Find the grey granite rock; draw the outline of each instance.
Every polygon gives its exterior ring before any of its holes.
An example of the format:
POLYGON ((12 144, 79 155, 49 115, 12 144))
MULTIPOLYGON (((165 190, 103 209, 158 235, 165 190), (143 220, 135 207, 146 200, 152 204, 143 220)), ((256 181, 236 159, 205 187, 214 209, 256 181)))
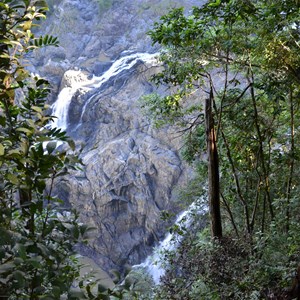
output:
MULTIPOLYGON (((159 216, 162 210, 174 209, 175 186, 183 184, 190 174, 178 154, 182 142, 175 138, 176 128, 155 129, 141 112, 138 101, 141 96, 152 92, 156 89, 148 80, 156 69, 138 60, 132 67, 110 78, 101 87, 77 90, 73 95, 68 112, 68 133, 82 149, 81 157, 85 165, 82 171, 74 172, 56 184, 56 190, 65 203, 77 209, 80 213, 80 220, 96 228, 88 246, 80 246, 80 251, 93 259, 106 270, 113 267, 122 268, 125 263, 136 264, 145 258, 153 246, 164 235, 165 227, 159 216)), ((188 7, 199 4, 199 1, 121 0, 110 0, 111 5, 105 9, 99 4, 104 1, 88 0, 62 0, 53 4, 54 10, 40 30, 44 33, 58 35, 60 42, 60 48, 44 49, 35 54, 31 59, 37 72, 49 78, 56 94, 65 87, 71 87, 81 82, 90 80, 93 75, 100 76, 109 69, 112 63, 118 58, 136 52, 148 52, 153 53, 155 49, 146 33, 157 18, 171 7, 184 5, 188 7)))

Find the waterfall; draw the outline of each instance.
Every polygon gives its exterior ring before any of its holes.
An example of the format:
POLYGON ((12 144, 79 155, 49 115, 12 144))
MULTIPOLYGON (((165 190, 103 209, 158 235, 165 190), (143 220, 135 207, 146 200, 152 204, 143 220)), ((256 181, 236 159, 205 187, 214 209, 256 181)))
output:
MULTIPOLYGON (((52 115, 57 118, 52 124, 53 127, 57 127, 66 130, 67 128, 68 116, 68 112, 71 101, 76 92, 80 89, 84 92, 86 92, 92 89, 100 89, 102 85, 125 70, 128 70, 135 66, 139 61, 141 61, 147 64, 153 65, 157 63, 156 56, 157 58, 157 53, 153 54, 145 53, 134 53, 122 57, 113 62, 111 66, 103 75, 99 76, 93 76, 92 79, 87 79, 87 76, 84 77, 82 72, 78 71, 70 70, 65 73, 70 76, 72 80, 71 87, 64 87, 59 94, 57 100, 52 106, 52 115)), ((79 126, 82 121, 82 118, 90 101, 95 97, 95 94, 88 98, 83 106, 83 107, 79 123, 79 126)))
POLYGON ((155 63, 156 61, 157 53, 153 54, 145 53, 135 53, 120 58, 114 62, 111 66, 102 76, 98 77, 93 77, 94 81, 92 85, 93 88, 100 88, 103 83, 108 81, 111 78, 117 75, 123 71, 132 68, 138 61, 142 61, 149 64, 151 63, 155 63))
MULTIPOLYGON (((147 64, 153 65, 157 63, 157 59, 156 58, 158 54, 156 53, 152 54, 146 53, 135 53, 120 58, 114 62, 111 66, 103 75, 98 77, 94 76, 93 79, 93 83, 89 87, 100 89, 102 85, 119 74, 123 71, 128 70, 135 66, 139 61, 143 61, 146 65, 147 64)), ((80 119, 79 124, 82 123, 82 119, 84 114, 85 114, 86 108, 91 101, 96 95, 94 94, 86 101, 83 107, 80 119)))
POLYGON ((83 92, 90 90, 89 86, 92 82, 92 80, 89 80, 83 72, 79 71, 71 70, 65 71, 64 77, 67 79, 69 86, 64 87, 60 92, 55 102, 52 106, 52 115, 56 117, 50 126, 60 128, 63 130, 67 129, 68 116, 68 112, 71 101, 76 92, 80 89, 83 92))
POLYGON ((66 130, 67 126, 67 121, 68 109, 72 98, 77 90, 76 88, 66 87, 64 87, 59 94, 57 100, 53 105, 52 108, 52 115, 56 117, 51 125, 53 127, 61 128, 62 130, 66 130))
MULTIPOLYGON (((170 251, 175 250, 179 245, 183 238, 183 236, 178 234, 176 231, 173 233, 168 233, 164 240, 161 241, 158 246, 155 247, 152 255, 148 256, 144 262, 138 265, 134 265, 132 269, 144 268, 151 277, 156 285, 160 284, 160 279, 165 273, 163 262, 163 254, 170 251)), ((203 215, 207 212, 207 208, 200 207, 199 203, 203 202, 201 198, 191 204, 188 209, 179 214, 174 224, 180 228, 189 228, 194 219, 195 214, 199 215, 203 215)))

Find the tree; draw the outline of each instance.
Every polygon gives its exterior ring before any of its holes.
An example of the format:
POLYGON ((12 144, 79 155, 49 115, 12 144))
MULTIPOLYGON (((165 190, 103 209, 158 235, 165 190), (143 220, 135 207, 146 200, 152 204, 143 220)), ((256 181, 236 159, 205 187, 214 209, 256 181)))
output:
MULTIPOLYGON (((210 75, 208 71, 201 60, 201 55, 195 40, 195 36, 200 43, 203 33, 199 22, 196 22, 193 16, 186 18, 183 13, 183 9, 175 9, 170 14, 163 16, 161 23, 156 23, 150 35, 154 43, 158 43, 166 48, 166 52, 161 56, 161 60, 164 64, 164 68, 163 72, 154 76, 154 81, 158 84, 164 84, 173 85, 177 91, 171 96, 166 96, 163 109, 160 105, 162 113, 169 114, 183 109, 181 102, 186 101, 190 94, 194 92, 194 88, 207 87, 207 96, 205 97, 204 114, 208 162, 208 194, 212 236, 218 238, 222 238, 222 228, 220 208, 219 162, 213 109, 214 99, 214 91, 210 75)), ((198 125, 197 121, 201 114, 196 116, 189 128, 191 128, 198 125)), ((195 107, 188 107, 187 113, 194 113, 195 107)), ((200 100, 198 106, 202 106, 202 101, 199 95, 200 100)))
MULTIPOLYGON (((221 232, 217 193, 222 196, 222 201, 237 232, 237 223, 241 220, 234 220, 231 205, 234 197, 242 207, 245 233, 251 235, 259 207, 262 228, 266 225, 266 217, 274 220, 274 208, 270 187, 270 162, 267 158, 267 154, 273 151, 265 145, 274 140, 275 131, 270 125, 275 125, 283 107, 279 99, 290 102, 284 93, 295 96, 298 92, 299 78, 297 71, 299 63, 298 50, 299 31, 297 18, 298 4, 294 1, 282 1, 280 5, 274 2, 257 1, 253 2, 247 1, 242 5, 236 1, 210 1, 202 7, 193 9, 190 15, 186 16, 182 9, 176 9, 161 18, 161 22, 156 23, 150 35, 154 43, 159 43, 165 49, 161 57, 164 67, 162 72, 154 76, 154 81, 158 84, 165 84, 173 86, 172 93, 156 104, 150 103, 150 110, 158 107, 165 115, 180 111, 180 117, 190 115, 196 111, 186 104, 192 96, 198 95, 200 104, 202 104, 200 91, 204 89, 206 96, 204 119, 206 120, 206 136, 209 159, 209 174, 218 174, 217 144, 222 153, 221 158, 222 177, 225 174, 220 194, 217 181, 213 185, 214 179, 209 175, 209 200, 211 209, 216 204, 216 210, 211 210, 211 221, 220 224, 216 226, 212 225, 213 236, 219 236, 221 232), (257 201, 248 200, 244 191, 255 182, 245 183, 243 172, 247 172, 253 163, 256 165, 255 169, 257 182, 262 192, 254 197, 257 201), (243 164, 248 166, 242 172, 239 162, 237 144, 230 130, 240 134, 246 131, 250 136, 255 131, 256 141, 250 144, 244 140, 245 144, 240 146, 245 150, 243 164), (231 192, 226 186, 226 180, 234 179, 228 187, 235 186, 231 192), (247 109, 248 112, 244 121, 240 109, 247 109), (238 118, 244 125, 235 123, 234 118, 238 118), (269 111, 265 109, 268 102, 270 104, 269 111), (215 158, 210 150, 213 146, 215 158), (251 159, 255 156, 255 164, 251 159), (215 160, 216 166, 211 165, 215 160), (265 122, 270 122, 268 127, 265 122)), ((192 122, 188 127, 198 126, 199 122, 192 122)), ((194 115, 194 120, 198 120, 199 115, 194 115)), ((294 171, 294 162, 289 169, 294 171)))
POLYGON ((36 38, 31 30, 36 25, 38 20, 46 17, 47 5, 45 1, 31 0, 4 0, 0 5, 0 26, 1 30, 0 45, 0 183, 0 295, 1 299, 58 299, 65 294, 72 298, 72 284, 79 274, 79 268, 74 257, 74 246, 85 234, 88 228, 78 223, 78 214, 64 212, 61 201, 56 197, 52 195, 52 189, 56 179, 60 176, 67 174, 68 170, 76 168, 81 161, 70 152, 74 149, 74 143, 59 129, 48 126, 54 118, 46 113, 47 109, 46 100, 50 91, 48 81, 30 74, 24 66, 27 53, 37 48, 45 46, 57 46, 57 39, 48 35, 36 38), (58 149, 58 142, 66 143, 62 149, 58 149))
MULTIPOLYGON (((299 17, 299 2, 294 0, 274 1, 245 1, 226 0, 222 1, 209 1, 201 7, 195 7, 188 15, 181 9, 175 9, 161 19, 150 32, 153 42, 164 46, 161 58, 164 70, 153 78, 157 84, 167 84, 170 88, 170 95, 163 97, 149 97, 148 106, 153 113, 161 113, 185 126, 188 131, 190 155, 197 155, 202 147, 195 148, 195 141, 200 141, 198 132, 209 133, 199 129, 208 118, 207 109, 199 108, 203 103, 202 99, 211 99, 215 138, 219 155, 220 191, 223 230, 229 235, 246 240, 250 250, 245 263, 254 268, 242 275, 246 287, 248 279, 260 275, 261 290, 257 293, 267 298, 265 289, 269 289, 274 283, 271 278, 277 277, 280 286, 288 285, 287 279, 297 267, 299 255, 299 241, 297 232, 299 228, 299 204, 298 200, 299 184, 299 145, 297 129, 299 125, 299 68, 300 64, 299 47, 300 36, 299 17)), ((249 295, 254 291, 249 287, 249 295)))

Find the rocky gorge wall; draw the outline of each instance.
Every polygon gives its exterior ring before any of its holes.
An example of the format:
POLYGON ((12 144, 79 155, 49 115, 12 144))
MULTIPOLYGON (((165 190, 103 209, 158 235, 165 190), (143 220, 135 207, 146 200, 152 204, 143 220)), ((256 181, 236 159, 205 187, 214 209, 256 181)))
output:
POLYGON ((46 76, 53 84, 53 102, 67 97, 57 98, 58 93, 68 86, 72 92, 66 114, 66 131, 82 149, 81 156, 84 163, 84 170, 75 172, 58 182, 56 188, 59 195, 65 202, 79 211, 81 221, 96 228, 89 245, 80 247, 80 252, 94 259, 96 263, 106 269, 114 267, 120 268, 127 263, 134 264, 141 262, 151 250, 155 242, 162 238, 165 231, 164 225, 160 218, 160 211, 174 208, 175 186, 184 184, 191 174, 181 159, 179 153, 182 142, 177 138, 176 129, 170 127, 159 130, 153 127, 141 111, 138 100, 144 95, 157 90, 149 81, 150 77, 160 66, 153 58, 148 59, 146 53, 153 53, 158 50, 153 47, 146 33, 159 15, 167 11, 169 7, 199 5, 199 1, 113 0, 107 2, 83 0, 61 0, 51 4, 53 11, 46 22, 39 30, 45 34, 58 35, 61 47, 42 50, 31 58, 34 65, 32 70, 46 76), (127 59, 122 65, 113 64, 123 57, 127 59), (134 60, 131 55, 144 52, 134 60))

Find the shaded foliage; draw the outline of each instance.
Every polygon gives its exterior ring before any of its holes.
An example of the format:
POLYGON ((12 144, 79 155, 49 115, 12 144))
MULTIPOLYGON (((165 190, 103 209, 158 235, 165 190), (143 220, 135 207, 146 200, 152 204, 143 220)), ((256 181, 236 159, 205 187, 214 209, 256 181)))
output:
MULTIPOLYGON (((183 246, 183 254, 170 263, 171 267, 180 264, 181 258, 185 264, 175 272, 184 272, 184 268, 189 269, 189 261, 193 264, 193 258, 206 253, 216 263, 187 276, 186 281, 199 279, 198 292, 206 299, 252 299, 290 297, 283 289, 289 286, 299 263, 299 244, 297 232, 299 228, 299 138, 298 134, 299 120, 299 44, 300 40, 299 15, 299 2, 291 0, 279 1, 229 1, 210 1, 186 14, 183 9, 175 9, 161 19, 150 32, 151 39, 165 48, 160 58, 164 66, 163 71, 153 77, 154 83, 171 86, 171 94, 158 101, 149 101, 149 109, 160 119, 171 115, 173 122, 184 126, 187 132, 185 156, 191 161, 199 161, 206 133, 201 122, 194 122, 202 112, 186 110, 189 105, 200 108, 208 97, 212 100, 216 144, 219 152, 220 192, 222 208, 223 228, 230 239, 220 240, 221 245, 212 243, 213 250, 209 250, 209 243, 200 249, 195 245, 183 246), (225 273, 231 269, 239 271, 236 280, 231 280, 225 273), (228 241, 237 247, 236 257, 228 241), (182 118, 192 121, 183 125, 182 118)), ((182 282, 171 272, 166 282, 170 299, 178 297, 179 290, 188 299, 199 299, 189 294, 193 289, 182 282)))
POLYGON ((52 194, 52 189, 56 179, 60 176, 67 174, 69 169, 76 169, 81 161, 73 154, 74 144, 60 129, 50 127, 53 117, 46 113, 47 109, 46 100, 50 91, 49 84, 46 80, 31 75, 25 68, 25 54, 37 48, 48 46, 57 46, 57 39, 51 36, 35 37, 31 30, 39 19, 45 18, 47 9, 46 1, 5 1, 0 3, 0 24, 1 28, 0 45, 0 154, 0 232, 1 236, 0 247, 0 293, 1 299, 58 299, 63 295, 68 295, 72 300, 72 287, 75 278, 79 277, 79 267, 75 259, 74 245, 87 234, 88 228, 79 223, 77 213, 64 212, 61 200, 52 194), (58 147, 63 142, 64 146, 58 147))

